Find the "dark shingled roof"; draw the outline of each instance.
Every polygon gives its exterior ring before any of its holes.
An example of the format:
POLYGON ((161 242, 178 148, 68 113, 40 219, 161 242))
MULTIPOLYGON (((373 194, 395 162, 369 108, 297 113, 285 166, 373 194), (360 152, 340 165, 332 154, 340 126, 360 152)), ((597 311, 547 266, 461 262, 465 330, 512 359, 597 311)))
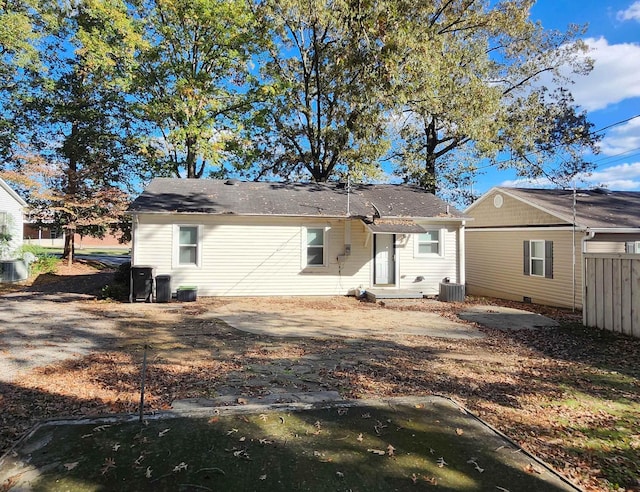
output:
MULTIPOLYGON (((592 190, 577 190, 576 223, 581 226, 592 228, 640 228, 640 192, 611 191, 603 189, 596 189, 592 190)), ((505 192, 543 208, 570 223, 573 223, 573 190, 512 188, 498 188, 505 192)))
MULTIPOLYGON (((130 213, 195 213, 255 215, 346 217, 347 213, 347 191, 344 184, 330 183, 245 182, 234 180, 155 178, 129 208, 130 213)), ((406 185, 380 184, 352 184, 349 199, 349 216, 373 218, 378 211, 381 217, 437 217, 457 219, 465 218, 464 214, 433 195, 417 187, 406 185)))

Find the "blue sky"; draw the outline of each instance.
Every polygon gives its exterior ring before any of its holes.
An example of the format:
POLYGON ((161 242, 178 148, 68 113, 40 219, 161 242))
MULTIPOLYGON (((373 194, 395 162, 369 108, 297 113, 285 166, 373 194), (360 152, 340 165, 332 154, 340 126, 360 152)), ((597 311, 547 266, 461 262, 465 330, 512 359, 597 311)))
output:
MULTIPOLYGON (((586 188, 603 185, 613 190, 629 190, 640 191, 640 117, 632 118, 640 115, 640 0, 618 0, 614 1, 592 0, 538 0, 531 12, 532 19, 539 20, 545 28, 563 30, 570 24, 588 24, 588 29, 583 38, 591 49, 589 55, 595 62, 594 69, 588 76, 577 78, 571 89, 577 104, 587 111, 595 130, 616 125, 602 132, 601 153, 591 158, 598 166, 591 176, 582 176, 576 186, 586 188)), ((480 195, 494 186, 552 186, 544 182, 531 183, 516 180, 512 173, 490 170, 485 174, 479 176, 473 192, 480 195)))

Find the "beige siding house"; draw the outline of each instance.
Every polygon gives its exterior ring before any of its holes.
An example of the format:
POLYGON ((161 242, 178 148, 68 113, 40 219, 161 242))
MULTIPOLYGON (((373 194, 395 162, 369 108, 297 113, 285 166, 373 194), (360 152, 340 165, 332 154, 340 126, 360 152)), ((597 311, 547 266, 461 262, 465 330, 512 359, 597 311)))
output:
POLYGON ((401 185, 353 185, 349 188, 339 184, 299 184, 158 178, 129 207, 132 218, 132 264, 153 266, 157 275, 170 275, 172 291, 181 286, 197 286, 199 296, 339 295, 355 294, 373 288, 394 291, 407 289, 427 295, 436 295, 442 278, 447 277, 453 282, 464 283, 464 215, 432 195, 414 187, 401 185))
POLYGON ((464 213, 474 219, 466 231, 466 288, 468 294, 501 298, 564 307, 582 308, 583 286, 583 252, 623 252, 640 253, 640 192, 612 192, 602 189, 578 191, 531 189, 497 187, 492 189, 470 206, 464 213))
POLYGON ((7 259, 16 257, 13 255, 22 244, 23 211, 27 206, 26 202, 4 181, 0 178, 0 259, 7 259))

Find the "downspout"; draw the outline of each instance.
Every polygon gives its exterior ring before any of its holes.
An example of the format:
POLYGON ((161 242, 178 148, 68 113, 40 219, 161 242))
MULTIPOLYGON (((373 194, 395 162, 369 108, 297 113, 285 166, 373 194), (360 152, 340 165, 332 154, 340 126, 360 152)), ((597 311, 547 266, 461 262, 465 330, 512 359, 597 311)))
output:
POLYGON ((595 236, 595 231, 587 230, 586 234, 581 240, 581 252, 582 274, 582 303, 583 325, 586 325, 586 319, 585 300, 587 299, 586 286, 586 278, 587 274, 586 267, 586 263, 584 255, 587 251, 587 247, 586 242, 592 240, 595 236))
POLYGON ((466 221, 462 220, 461 224, 458 230, 458 283, 465 285, 466 281, 466 277, 465 272, 466 268, 465 251, 465 229, 466 221))
POLYGON ((135 259, 137 246, 136 241, 137 229, 139 221, 138 214, 132 214, 132 219, 131 242, 131 265, 136 265, 135 259))

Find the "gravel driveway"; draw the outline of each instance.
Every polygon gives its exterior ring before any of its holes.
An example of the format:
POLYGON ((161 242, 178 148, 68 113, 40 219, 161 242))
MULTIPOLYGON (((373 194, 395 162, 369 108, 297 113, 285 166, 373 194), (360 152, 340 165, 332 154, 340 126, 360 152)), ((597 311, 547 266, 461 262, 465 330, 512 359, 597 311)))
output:
POLYGON ((113 320, 92 313, 83 308, 89 301, 90 296, 71 294, 18 293, 0 297, 0 311, 3 319, 0 325, 0 382, 11 382, 20 374, 35 368, 87 354, 103 346, 107 338, 112 338, 116 333, 116 325, 113 320))

